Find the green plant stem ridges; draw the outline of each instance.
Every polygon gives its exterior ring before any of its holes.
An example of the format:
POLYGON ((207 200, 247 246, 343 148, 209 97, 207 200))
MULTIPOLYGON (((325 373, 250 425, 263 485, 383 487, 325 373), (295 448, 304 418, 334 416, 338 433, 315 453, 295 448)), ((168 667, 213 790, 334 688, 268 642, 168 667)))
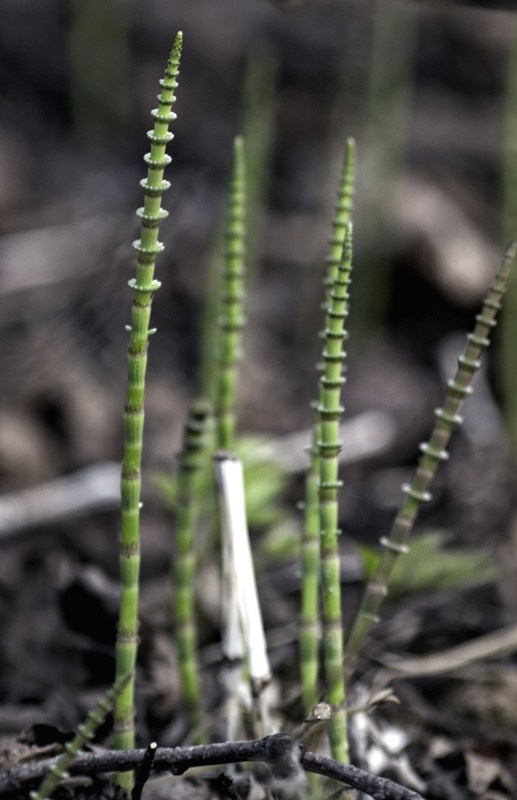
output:
POLYGON ((342 482, 338 478, 338 458, 342 443, 339 438, 339 425, 344 409, 340 402, 342 386, 345 380, 343 373, 345 328, 348 311, 349 287, 352 262, 352 226, 349 221, 339 269, 333 285, 329 290, 324 334, 323 373, 320 379, 320 401, 317 408, 320 428, 320 438, 318 442, 320 468, 319 481, 320 541, 323 620, 323 649, 327 698, 333 713, 328 725, 332 757, 346 763, 348 759, 345 685, 343 663, 343 632, 341 606, 340 565, 338 542, 338 492, 342 482))
POLYGON ((236 137, 234 145, 232 174, 225 234, 225 260, 220 303, 218 347, 218 366, 215 407, 217 449, 233 450, 235 445, 235 409, 237 378, 237 366, 241 356, 242 331, 245 323, 243 308, 244 296, 246 238, 246 186, 244 141, 242 137, 236 137))
MULTIPOLYGON (((304 529, 301 555, 302 567, 300 649, 302 695, 305 712, 309 713, 318 700, 319 602, 320 540, 319 497, 318 485, 320 468, 318 442, 321 434, 319 420, 315 420, 313 439, 310 449, 310 465, 306 477, 304 511, 304 529)), ((327 305, 330 299, 328 295, 337 277, 342 256, 345 237, 352 210, 355 172, 355 141, 350 137, 346 143, 343 166, 332 228, 325 280, 327 305)), ((322 403, 322 388, 320 383, 319 390, 319 402, 322 403)))
MULTIPOLYGON (((504 95, 503 140, 503 168, 502 172, 503 182, 503 230, 504 242, 514 235, 517 216, 517 193, 515 189, 517 178, 517 18, 508 18, 509 49, 506 76, 506 87, 504 95)), ((515 368, 517 335, 517 282, 513 280, 505 297, 505 304, 502 314, 500 336, 501 378, 503 394, 503 404, 507 425, 514 450, 517 451, 517 372, 515 368)))
POLYGON ((79 726, 73 739, 64 745, 65 752, 55 762, 42 782, 38 790, 30 793, 31 800, 47 800, 60 781, 66 779, 67 775, 66 771, 77 756, 82 747, 92 738, 111 710, 118 696, 130 679, 130 674, 118 677, 111 687, 102 697, 94 708, 89 712, 85 721, 79 726))
MULTIPOLYGON (((168 215, 161 207, 161 196, 170 185, 163 177, 164 169, 171 161, 165 151, 167 143, 174 137, 167 129, 176 116, 172 110, 175 97, 183 34, 178 33, 162 80, 157 109, 153 110, 154 128, 147 133, 151 143, 150 151, 144 158, 148 168, 147 176, 141 183, 144 193, 144 206, 137 211, 141 221, 141 236, 133 245, 137 253, 136 277, 128 283, 134 294, 129 331, 127 392, 124 414, 124 446, 121 483, 120 607, 116 648, 116 676, 134 674, 137 650, 140 549, 140 506, 142 443, 144 418, 144 396, 148 341, 150 334, 149 324, 153 295, 161 284, 154 278, 155 256, 163 250, 163 245, 158 240, 159 223, 168 215)), ((115 707, 115 746, 120 750, 134 747, 134 676, 118 697, 115 707)), ((132 773, 120 773, 117 777, 122 786, 127 789, 132 786, 132 773)))
POLYGON ((436 421, 429 442, 420 445, 421 455, 412 482, 402 487, 405 497, 388 536, 381 539, 383 550, 379 564, 368 583, 363 601, 346 643, 346 663, 351 664, 371 626, 378 621, 378 611, 388 592, 388 585, 393 568, 399 556, 408 550, 408 540, 421 504, 430 500, 429 488, 440 462, 449 458, 446 449, 453 430, 463 421, 460 414, 465 398, 472 393, 472 380, 480 365, 480 356, 489 343, 490 332, 496 324, 496 319, 507 284, 511 267, 517 252, 517 242, 512 242, 507 248, 499 270, 484 301, 481 312, 477 315, 475 328, 467 337, 466 349, 458 359, 458 367, 455 377, 448 382, 444 405, 435 411, 436 421))
POLYGON ((197 642, 195 620, 195 597, 194 592, 196 559, 195 552, 195 528, 200 509, 198 504, 208 442, 208 426, 211 412, 210 405, 205 401, 200 400, 194 403, 189 413, 185 429, 183 448, 179 460, 177 484, 178 489, 176 529, 172 559, 173 611, 179 659, 181 694, 182 700, 189 713, 191 725, 197 725, 201 720, 201 695, 199 673, 196 651, 197 642))
POLYGON ((279 68, 279 59, 274 51, 261 48, 251 49, 247 60, 245 79, 243 129, 246 147, 247 201, 248 218, 252 221, 247 234, 247 286, 256 275, 260 252, 264 212, 264 203, 270 178, 277 93, 277 83, 279 68))

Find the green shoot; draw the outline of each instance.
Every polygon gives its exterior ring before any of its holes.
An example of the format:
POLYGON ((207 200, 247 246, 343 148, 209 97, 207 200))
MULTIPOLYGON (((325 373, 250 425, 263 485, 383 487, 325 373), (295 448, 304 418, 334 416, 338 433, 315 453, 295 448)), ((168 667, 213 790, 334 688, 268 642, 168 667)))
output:
POLYGON ((348 757, 344 672, 342 664, 343 658, 343 634, 341 608, 340 563, 338 547, 338 491, 341 484, 338 478, 338 457, 342 444, 339 438, 339 428, 340 418, 344 410, 340 403, 341 389, 345 379, 343 375, 343 362, 345 355, 343 344, 346 334, 345 324, 348 311, 349 287, 352 262, 352 226, 349 222, 343 252, 337 276, 329 292, 324 335, 323 373, 320 379, 321 393, 318 411, 320 434, 318 445, 320 466, 319 483, 319 495, 321 546, 321 566, 323 605, 324 658, 327 699, 334 712, 329 724, 329 730, 332 758, 347 763, 348 757))
POLYGON ((69 58, 71 77, 71 108, 77 133, 82 136, 96 139, 113 137, 116 128, 127 127, 132 121, 129 38, 129 16, 127 7, 116 0, 91 0, 87 3, 77 0, 72 0, 70 5, 69 48, 69 58))
POLYGON ((221 298, 221 309, 219 321, 218 354, 218 366, 215 409, 216 423, 216 449, 233 450, 235 441, 235 406, 237 375, 237 365, 241 357, 242 330, 245 322, 243 311, 245 264, 245 239, 246 231, 245 216, 246 212, 245 203, 245 165, 244 142, 241 137, 236 137, 234 144, 234 158, 225 238, 226 242, 225 262, 221 298))
POLYGON ((78 754, 81 749, 93 736, 113 707, 117 698, 129 681, 131 676, 127 674, 116 679, 112 686, 89 713, 84 723, 79 726, 73 740, 65 744, 65 751, 53 765, 37 791, 30 792, 31 800, 46 800, 57 786, 59 782, 67 778, 67 770, 78 754))
MULTIPOLYGON (((302 694, 305 712, 309 713, 317 701, 319 630, 319 592, 320 532, 318 483, 320 467, 319 460, 318 441, 320 437, 320 425, 317 420, 314 426, 313 440, 310 450, 310 464, 306 478, 304 512, 304 533, 302 545, 302 577, 300 643, 302 694)), ((349 137, 346 144, 343 168, 332 229, 325 281, 327 289, 327 304, 329 299, 328 294, 338 274, 348 222, 351 216, 353 195, 355 167, 355 141, 349 137)), ((320 385, 320 402, 322 389, 320 385)))
POLYGON ((496 319, 507 284, 511 267, 517 252, 517 242, 512 242, 507 248, 500 268, 484 301, 481 313, 477 316, 474 331, 468 335, 466 349, 458 359, 458 369, 454 378, 448 382, 444 406, 436 410, 436 422, 429 442, 421 445, 421 455, 412 483, 402 486, 405 498, 394 522, 389 536, 381 539, 383 550, 379 564, 368 583, 363 601, 346 643, 346 663, 351 664, 371 626, 378 620, 378 610, 388 591, 388 585, 398 556, 408 551, 407 543, 419 509, 422 503, 430 500, 429 488, 440 462, 449 458, 446 449, 453 430, 462 422, 460 413, 464 400, 472 391, 471 381, 480 365, 479 359, 482 352, 489 344, 490 331, 496 324, 496 319))
MULTIPOLYGON (((118 697, 115 708, 115 745, 119 750, 134 747, 134 672, 137 652, 140 549, 140 507, 142 446, 144 415, 144 397, 148 339, 152 332, 149 328, 152 299, 160 284, 154 277, 156 255, 164 249, 158 238, 159 223, 168 215, 161 207, 161 196, 170 184, 163 179, 164 169, 172 160, 165 152, 166 144, 173 138, 167 129, 175 117, 172 107, 175 99, 183 34, 178 32, 168 63, 158 99, 158 108, 153 111, 155 122, 153 130, 148 133, 151 144, 150 152, 144 158, 148 168, 147 178, 141 182, 145 194, 144 205, 137 213, 141 220, 141 237, 134 244, 137 255, 136 277, 128 283, 134 294, 129 331, 127 392, 124 415, 124 447, 121 484, 121 533, 120 566, 121 585, 119 618, 116 649, 116 678, 131 672, 132 676, 118 697)), ((133 773, 121 773, 117 779, 126 790, 132 787, 133 773)))
POLYGON ((262 48, 252 50, 248 58, 246 68, 244 98, 243 131, 246 147, 246 169, 248 190, 247 194, 248 218, 253 223, 249 226, 247 246, 247 283, 255 276, 260 255, 262 225, 264 213, 264 203, 267 192, 270 175, 273 144, 274 122, 279 64, 278 56, 272 51, 262 48))
POLYGON ((194 532, 199 511, 199 497, 207 446, 207 432, 210 413, 210 408, 206 402, 199 401, 194 403, 189 414, 185 428, 183 449, 179 459, 176 533, 171 567, 174 601, 173 605, 179 661, 182 700, 189 712, 191 725, 197 725, 201 720, 201 696, 199 674, 196 652, 196 630, 194 616, 195 554, 194 532))
MULTIPOLYGON (((509 38, 509 46, 504 103, 503 132, 503 214, 502 225, 504 241, 508 241, 514 234, 517 215, 517 194, 516 190, 517 170, 517 21, 513 16, 508 18, 509 38)), ((501 375, 506 422, 514 450, 517 450, 517 371, 515 367, 515 351, 517 339, 517 282, 513 281, 505 297, 505 304, 502 314, 500 335, 502 363, 501 375)))

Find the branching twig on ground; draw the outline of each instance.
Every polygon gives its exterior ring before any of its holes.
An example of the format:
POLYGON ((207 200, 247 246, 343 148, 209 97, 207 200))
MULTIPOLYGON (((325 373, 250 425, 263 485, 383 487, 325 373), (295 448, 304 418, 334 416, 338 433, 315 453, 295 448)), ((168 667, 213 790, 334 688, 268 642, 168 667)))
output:
MULTIPOLYGON (((175 775, 181 775, 190 768, 251 761, 267 763, 269 776, 274 785, 282 784, 286 786, 299 784, 304 772, 313 772, 335 780, 351 788, 356 789, 376 800, 424 800, 419 794, 389 780, 307 751, 299 741, 285 734, 275 734, 258 740, 230 742, 174 748, 156 748, 153 769, 168 770, 175 775)), ((69 769, 69 775, 86 775, 133 770, 141 764, 145 754, 144 749, 85 754, 77 758, 69 769)), ((44 777, 56 759, 47 760, 8 770, 0 774, 0 798, 4 800, 19 797, 44 777)))

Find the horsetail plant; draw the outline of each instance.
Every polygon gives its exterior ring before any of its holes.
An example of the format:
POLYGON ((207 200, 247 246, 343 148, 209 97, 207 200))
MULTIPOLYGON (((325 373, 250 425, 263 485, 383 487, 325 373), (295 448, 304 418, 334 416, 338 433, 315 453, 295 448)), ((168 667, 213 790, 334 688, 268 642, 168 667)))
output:
POLYGON ((412 482, 402 486, 405 497, 388 536, 381 539, 383 549, 380 561, 368 583, 362 603, 346 643, 346 664, 351 665, 365 637, 372 625, 378 621, 378 610, 388 591, 388 584, 395 564, 400 555, 408 552, 408 540, 421 504, 431 499, 429 488, 440 462, 449 458, 446 449, 453 431, 462 421, 460 414, 465 398, 472 393, 472 380, 481 363, 479 359, 484 349, 488 347, 490 331, 495 325, 502 298, 506 290, 511 268, 517 253, 517 242, 513 241, 507 247, 500 267, 486 296, 480 313, 476 317, 476 324, 472 333, 468 334, 465 351, 458 359, 458 368, 454 378, 448 382, 444 405, 435 412, 436 420, 429 442, 420 444, 421 455, 412 482))
MULTIPOLYGON (((169 215, 161 206, 161 196, 170 185, 163 177, 164 169, 171 160, 164 150, 173 137, 167 128, 176 117, 173 111, 182 43, 181 31, 176 37, 158 96, 158 108, 152 111, 155 120, 153 129, 147 133, 151 143, 150 151, 144 158, 148 168, 147 177, 140 182, 144 192, 144 206, 137 211, 141 224, 141 237, 132 244, 137 252, 136 277, 129 282, 133 295, 131 322, 127 329, 129 334, 127 391, 124 414, 124 448, 121 481, 120 605, 116 649, 116 678, 131 673, 131 677, 118 697, 115 706, 115 747, 122 749, 134 747, 134 671, 137 651, 140 548, 139 520, 140 516, 141 471, 145 379, 147 360, 148 338, 154 331, 149 328, 152 299, 160 284, 154 277, 155 258, 165 248, 158 240, 159 222, 169 215)), ((120 773, 117 777, 123 788, 131 789, 133 773, 120 773)))
POLYGON ((251 50, 247 60, 244 86, 244 110, 242 124, 246 147, 247 201, 248 219, 253 222, 249 227, 247 239, 247 286, 256 275, 260 252, 264 213, 264 203, 270 178, 273 147, 273 140, 279 67, 279 57, 272 51, 262 48, 251 50))
POLYGON ((46 800, 56 788, 59 782, 67 778, 67 770, 79 753, 81 749, 94 735, 112 709, 117 698, 130 679, 130 673, 117 678, 108 691, 104 694, 96 705, 88 714, 84 723, 78 726, 74 739, 64 745, 65 751, 55 762, 42 782, 38 790, 30 793, 31 800, 46 800))
POLYGON ((211 412, 210 405, 205 401, 200 400, 193 404, 186 422, 183 447, 179 460, 177 484, 178 493, 177 500, 175 546, 173 550, 171 570, 174 601, 173 606, 179 661, 180 678, 182 699, 189 713, 190 721, 193 725, 200 723, 201 697, 199 674, 196 651, 196 633, 194 613, 195 540, 194 533, 199 510, 198 503, 208 441, 207 435, 211 412))
MULTIPOLYGON (((300 650, 302 695, 305 712, 309 714, 317 701, 319 633, 319 601, 320 531, 318 482, 320 469, 318 443, 320 436, 320 423, 317 419, 314 425, 312 443, 309 448, 310 462, 305 481, 304 526, 301 554, 302 581, 301 596, 300 650)), ((326 259, 327 269, 324 282, 326 287, 326 297, 325 308, 329 301, 329 292, 337 276, 342 257, 345 237, 352 210, 355 170, 355 140, 349 137, 346 143, 343 166, 332 229, 329 253, 326 259)), ((322 401, 322 387, 319 383, 319 402, 322 401)))
MULTIPOLYGON (((505 242, 512 234, 517 213, 517 194, 515 190, 517 175, 517 21, 509 18, 509 47, 506 71, 506 84, 504 96, 503 133, 503 163, 502 176, 503 204, 502 227, 505 242)), ((500 337, 501 345, 501 376, 503 392, 503 407, 513 448, 517 451, 517 372, 515 368, 515 350, 517 339, 517 284, 514 280, 506 295, 504 308, 502 313, 500 337)))
POLYGON ((242 330, 245 323, 243 308, 245 271, 246 233, 246 178, 244 141, 242 137, 236 137, 234 141, 232 174, 225 235, 225 258, 220 305, 217 361, 218 365, 215 406, 216 428, 216 449, 229 450, 234 449, 235 431, 235 404, 237 377, 237 365, 241 357, 242 330))
POLYGON ((352 224, 348 222, 343 252, 337 275, 329 291, 324 336, 323 373, 320 379, 321 391, 317 409, 320 435, 318 446, 320 467, 318 488, 319 493, 321 570, 323 606, 323 636, 325 676, 327 699, 333 710, 333 714, 329 724, 329 733, 332 757, 341 762, 348 761, 347 728, 345 701, 345 686, 343 666, 343 634, 341 608, 340 563, 338 548, 338 491, 342 483, 338 478, 338 458, 342 443, 339 438, 339 421, 344 410, 340 403, 341 388, 345 380, 343 373, 343 362, 346 354, 342 346, 346 336, 345 324, 348 312, 349 287, 352 262, 352 224))

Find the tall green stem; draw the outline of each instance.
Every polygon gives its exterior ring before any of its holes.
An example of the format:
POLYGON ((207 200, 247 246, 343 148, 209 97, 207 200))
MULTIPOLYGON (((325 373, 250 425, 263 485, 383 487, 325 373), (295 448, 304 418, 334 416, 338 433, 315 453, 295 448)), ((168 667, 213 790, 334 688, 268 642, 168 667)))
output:
POLYGON ((320 379, 321 393, 318 408, 320 439, 318 443, 320 467, 319 482, 319 491, 322 592, 323 598, 323 632, 325 675, 328 702, 334 710, 329 725, 329 730, 332 758, 344 762, 348 761, 347 730, 345 700, 345 686, 343 664, 343 634, 341 605, 340 564, 338 544, 338 491, 341 484, 338 478, 338 457, 342 444, 339 438, 339 428, 340 418, 344 410, 340 403, 341 389, 345 379, 343 375, 343 362, 345 355, 343 344, 346 334, 345 323, 348 311, 348 305, 352 250, 352 225, 348 223, 343 253, 337 276, 329 292, 324 335, 323 374, 320 379))
MULTIPOLYGON (((170 184, 163 179, 164 169, 172 160, 165 153, 166 144, 173 138, 167 127, 176 117, 172 110, 177 82, 182 41, 182 34, 178 32, 168 63, 158 99, 158 108, 152 112, 155 120, 154 127, 148 134, 151 144, 150 152, 144 158, 148 167, 147 178, 140 182, 145 192, 144 205, 137 213, 141 220, 141 237, 132 244, 137 252, 136 278, 128 282, 134 294, 129 331, 127 392, 124 415, 124 448, 121 481, 120 607, 116 648, 116 677, 132 673, 131 678, 117 699, 115 707, 115 746, 120 750, 134 747, 134 671, 137 650, 140 549, 140 507, 142 442, 144 418, 144 396, 148 341, 152 297, 161 284, 154 277, 156 255, 164 249, 158 238, 159 222, 168 215, 161 207, 161 196, 170 184)), ((133 778, 132 773, 120 773, 117 777, 120 784, 127 789, 131 788, 133 778)))
MULTIPOLYGON (((320 425, 318 419, 314 426, 313 440, 310 450, 310 465, 306 476, 304 512, 304 534, 302 544, 302 574, 300 646, 302 694, 305 712, 309 713, 317 701, 318 697, 319 601, 320 533, 318 482, 320 469, 319 454, 317 443, 320 438, 320 425)), ((326 305, 329 301, 329 292, 338 274, 346 232, 352 209, 355 168, 355 141, 350 137, 346 143, 344 161, 332 229, 325 281, 326 291, 326 305)), ((320 384, 319 402, 322 402, 322 388, 320 384)))
MULTIPOLYGON (((403 172, 407 153, 412 86, 421 4, 396 1, 375 0, 370 6, 373 25, 371 48, 369 55, 370 76, 366 110, 367 114, 364 147, 368 155, 365 185, 374 189, 370 191, 367 217, 368 233, 365 237, 361 267, 357 271, 354 283, 354 313, 350 328, 364 340, 383 333, 381 328, 386 324, 387 306, 391 281, 388 253, 393 250, 392 237, 391 211, 396 183, 403 172)), ((361 235, 363 218, 361 214, 357 221, 361 235)))
POLYGON ((243 132, 246 144, 247 206, 249 225, 247 240, 247 286, 255 276, 260 256, 261 236, 263 227, 264 203, 270 178, 273 143, 275 106, 277 93, 277 81, 279 69, 279 60, 274 51, 262 48, 252 49, 247 59, 245 81, 243 125, 243 132))
POLYGON ((196 651, 197 640, 194 613, 195 553, 195 526, 199 510, 199 493, 202 477, 207 444, 207 431, 210 409, 206 402, 198 401, 191 408, 185 429, 184 443, 179 462, 177 512, 175 543, 172 559, 172 572, 176 637, 179 656, 181 691, 182 699, 189 713, 191 724, 200 723, 201 697, 199 674, 196 651))
POLYGON ((235 404, 237 377, 237 365, 241 357, 242 330, 245 322, 243 310, 245 270, 246 200, 244 139, 237 137, 234 143, 234 156, 227 222, 225 235, 226 243, 225 261, 222 290, 220 299, 221 307, 219 322, 220 330, 218 340, 218 368, 215 409, 217 449, 228 450, 234 449, 235 430, 235 404))
POLYGON ((126 128, 132 123, 129 36, 129 10, 126 4, 116 0, 90 0, 86 3, 81 0, 73 0, 68 5, 70 17, 68 38, 69 54, 71 111, 77 133, 89 141, 102 139, 111 140, 122 125, 126 128))
MULTIPOLYGON (((503 134, 503 217, 502 222, 504 242, 515 236, 517 223, 517 47, 517 19, 509 17, 507 21, 509 30, 509 49, 506 73, 506 86, 504 98, 503 134)), ((503 402, 506 420, 513 447, 517 452, 517 371, 515 367, 517 340, 517 284, 514 280, 508 290, 502 315, 500 336, 501 348, 501 377, 503 389, 503 402)))
POLYGON ((465 398, 472 392, 471 384, 475 373, 480 366, 479 356, 489 344, 489 333, 496 324, 496 319, 507 284, 511 267, 517 252, 517 243, 513 242, 507 248, 501 266, 485 299, 474 330, 468 337, 465 351, 458 359, 458 369, 454 378, 449 380, 443 408, 436 409, 436 422, 429 442, 421 445, 421 456, 412 482, 402 487, 405 497, 388 537, 380 539, 383 550, 380 562, 369 582, 357 617, 346 643, 346 663, 351 664, 371 626, 378 620, 378 610, 388 592, 388 587, 393 568, 399 556, 408 551, 408 540, 421 504, 431 499, 429 488, 440 462, 448 458, 446 448, 453 431, 462 421, 460 414, 465 398))

